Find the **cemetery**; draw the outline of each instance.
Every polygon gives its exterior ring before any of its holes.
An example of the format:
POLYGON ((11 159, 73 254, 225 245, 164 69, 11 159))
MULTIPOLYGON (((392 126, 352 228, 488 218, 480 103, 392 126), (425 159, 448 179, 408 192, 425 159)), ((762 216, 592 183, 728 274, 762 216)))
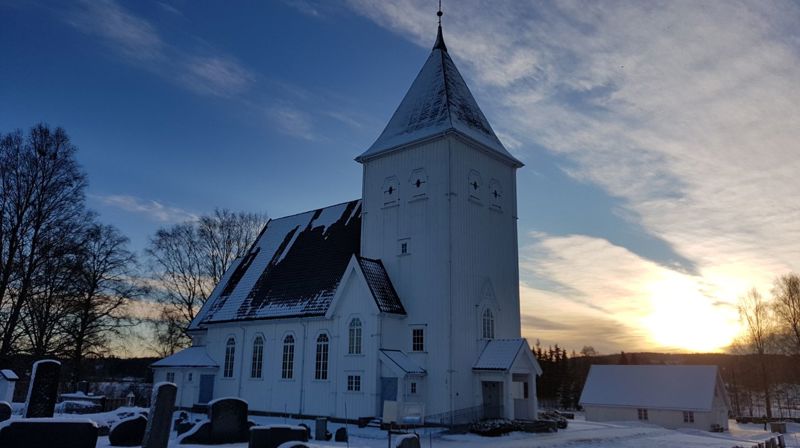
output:
POLYGON ((387 446, 403 448, 424 447, 547 447, 560 445, 581 446, 584 442, 599 447, 712 447, 771 448, 800 447, 800 424, 792 422, 772 423, 769 432, 764 431, 761 423, 730 423, 730 430, 722 435, 693 429, 672 430, 639 422, 588 422, 580 412, 575 415, 547 412, 548 419, 558 414, 571 418, 569 424, 556 431, 556 425, 534 435, 521 424, 512 425, 511 431, 491 433, 489 429, 505 426, 504 420, 485 421, 483 436, 465 429, 425 426, 390 427, 359 422, 330 421, 326 418, 308 419, 253 415, 246 401, 238 398, 221 398, 211 401, 205 413, 189 412, 176 407, 177 386, 164 382, 154 385, 148 408, 123 406, 113 411, 87 414, 57 412, 58 386, 61 364, 53 359, 35 362, 24 404, 0 401, 0 446, 7 448, 98 448, 116 447, 171 448, 218 446, 241 448, 288 448, 341 446, 370 448, 387 446))

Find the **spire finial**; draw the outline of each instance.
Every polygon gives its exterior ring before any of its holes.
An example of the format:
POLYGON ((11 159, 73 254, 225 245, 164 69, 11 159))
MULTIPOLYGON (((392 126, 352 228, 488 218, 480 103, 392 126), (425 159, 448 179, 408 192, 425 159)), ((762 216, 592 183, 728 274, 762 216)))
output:
POLYGON ((446 52, 447 50, 446 46, 444 42, 441 23, 441 18, 443 14, 441 7, 441 0, 439 0, 439 8, 437 12, 438 20, 438 29, 437 36, 435 44, 433 48, 434 50, 439 49, 446 52))

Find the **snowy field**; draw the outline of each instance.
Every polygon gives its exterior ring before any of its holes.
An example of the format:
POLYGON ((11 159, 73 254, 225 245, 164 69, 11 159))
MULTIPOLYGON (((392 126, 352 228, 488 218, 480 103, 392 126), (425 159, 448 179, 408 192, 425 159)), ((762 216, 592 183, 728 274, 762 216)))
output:
MULTIPOLYGON (((446 434, 443 428, 425 428, 418 431, 422 438, 422 447, 447 447, 548 448, 560 447, 627 448, 731 448, 737 446, 748 448, 777 435, 763 431, 763 425, 753 424, 738 424, 734 421, 730 421, 730 432, 714 433, 695 430, 668 430, 660 427, 632 422, 607 423, 587 422, 578 414, 575 421, 569 421, 569 427, 556 433, 534 434, 516 432, 500 437, 482 437, 471 434, 446 434)), ((350 441, 349 446, 343 443, 311 441, 309 445, 322 447, 387 448, 387 433, 374 428, 360 428, 349 424, 350 441)), ((58 418, 88 418, 103 424, 111 425, 119 419, 118 412, 137 412, 139 408, 121 408, 113 412, 83 415, 71 414, 56 414, 58 418)), ((309 420, 298 420, 269 417, 250 416, 258 425, 275 424, 294 424, 305 423, 314 430, 314 422, 309 420)), ((789 423, 788 428, 790 433, 785 435, 786 447, 800 448, 800 424, 789 423)), ((173 432, 170 447, 195 448, 207 448, 209 445, 177 445, 177 434, 173 432)), ((96 448, 109 448, 108 437, 100 437, 96 448)), ((247 443, 222 445, 226 448, 247 448, 247 443)), ((332 433, 343 425, 329 422, 328 428, 332 433)), ((200 414, 193 414, 193 418, 205 418, 200 414)), ((20 418, 18 414, 11 419, 20 418)))
MULTIPOLYGON (((568 429, 549 434, 512 433, 501 437, 491 438, 468 434, 459 435, 445 434, 444 430, 426 428, 419 431, 422 436, 422 447, 447 447, 550 448, 563 446, 574 447, 615 448, 667 448, 731 448, 737 446, 750 447, 777 435, 764 431, 763 426, 754 424, 740 425, 734 421, 730 422, 730 432, 714 433, 692 430, 669 430, 651 425, 643 425, 636 422, 602 423, 586 422, 578 415, 576 420, 570 421, 568 429)), ((387 444, 386 433, 375 428, 360 428, 349 424, 350 439, 349 448, 385 448, 387 444)), ((294 424, 305 423, 313 429, 313 422, 270 417, 250 417, 259 425, 272 424, 294 424)), ((789 424, 790 434, 784 435, 788 447, 800 448, 800 424, 789 424)), ((113 413, 75 417, 113 420, 113 413)), ((312 446, 348 446, 343 443, 311 441, 312 446)), ((208 447, 204 445, 177 445, 174 432, 171 447, 199 448, 208 447)), ((100 437, 97 448, 109 447, 107 437, 100 437)), ((247 448, 247 444, 228 444, 225 448, 247 448)), ((328 429, 332 432, 343 425, 330 423, 328 429)), ((198 414, 192 417, 204 417, 198 414)))

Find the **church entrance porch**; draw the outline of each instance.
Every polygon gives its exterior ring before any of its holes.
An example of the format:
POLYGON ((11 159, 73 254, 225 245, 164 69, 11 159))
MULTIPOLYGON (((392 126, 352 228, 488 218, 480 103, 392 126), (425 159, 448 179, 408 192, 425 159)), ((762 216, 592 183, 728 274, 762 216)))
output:
POLYGON ((483 419, 498 419, 504 417, 503 406, 503 383, 499 381, 481 381, 483 402, 482 409, 483 419))

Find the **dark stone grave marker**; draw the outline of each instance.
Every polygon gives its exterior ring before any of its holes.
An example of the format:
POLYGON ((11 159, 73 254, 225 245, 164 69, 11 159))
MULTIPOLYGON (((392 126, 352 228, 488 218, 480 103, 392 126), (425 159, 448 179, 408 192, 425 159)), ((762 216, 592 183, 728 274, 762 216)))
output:
POLYGON ((111 427, 109 434, 109 444, 112 446, 141 446, 143 441, 145 431, 147 424, 147 418, 141 415, 135 416, 121 420, 111 427))
POLYGON ((343 427, 338 429, 335 432, 334 441, 339 442, 348 442, 348 433, 346 428, 343 427))
POLYGON ((0 422, 2 422, 11 418, 12 412, 12 408, 10 404, 4 401, 0 401, 0 422))
POLYGON ((399 438, 396 448, 420 448, 421 446, 419 436, 415 434, 405 434, 399 438))
POLYGON ((308 442, 308 434, 305 428, 300 426, 282 425, 270 425, 268 426, 257 426, 250 429, 250 434, 248 448, 276 448, 287 442, 299 442, 292 447, 302 447, 307 446, 301 442, 308 442))
POLYGON ((98 437, 98 429, 96 424, 89 420, 80 419, 68 420, 37 419, 23 419, 7 422, 0 430, 0 447, 7 448, 95 448, 98 437))
POLYGON ((59 361, 51 360, 42 360, 34 363, 32 375, 28 390, 24 415, 25 418, 48 418, 53 416, 57 397, 61 365, 59 361))
POLYGON ((177 388, 175 384, 165 382, 157 384, 154 388, 151 400, 151 406, 142 444, 142 448, 166 448, 168 444, 171 428, 172 418, 177 392, 177 388))
POLYGON ((216 443, 240 443, 249 441, 248 408, 248 403, 237 398, 225 398, 212 401, 210 404, 210 409, 209 413, 211 425, 211 434, 212 440, 216 443))

